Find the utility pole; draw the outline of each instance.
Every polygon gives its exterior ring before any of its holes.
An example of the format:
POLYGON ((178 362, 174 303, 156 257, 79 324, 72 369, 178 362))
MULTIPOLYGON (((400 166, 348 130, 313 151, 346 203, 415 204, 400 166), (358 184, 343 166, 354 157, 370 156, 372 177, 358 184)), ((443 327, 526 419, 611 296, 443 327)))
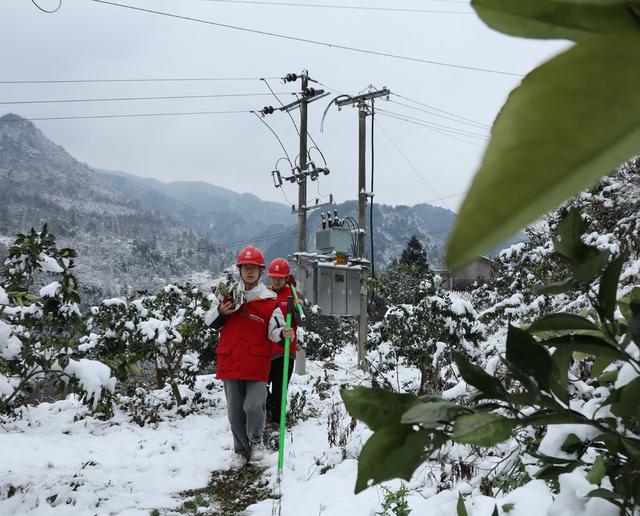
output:
MULTIPOLYGON (((300 108, 299 155, 298 165, 290 164, 292 168, 290 176, 283 177, 277 167, 271 172, 275 188, 283 187, 283 180, 298 184, 298 206, 292 206, 292 211, 298 215, 298 247, 296 280, 298 287, 304 291, 306 280, 306 271, 309 259, 306 254, 307 248, 307 211, 322 206, 318 198, 310 209, 307 205, 307 176, 313 181, 318 179, 320 174, 329 175, 329 167, 318 167, 308 158, 308 104, 329 95, 323 90, 318 90, 309 87, 309 77, 307 69, 299 75, 291 73, 286 75, 283 79, 285 83, 301 80, 301 91, 300 96, 297 100, 286 105, 281 103, 281 107, 265 106, 260 112, 263 117, 278 111, 289 111, 300 108)), ((305 375, 305 356, 304 351, 300 346, 297 350, 296 373, 305 375)), ((331 203, 334 197, 330 196, 331 203)))
POLYGON ((363 100, 358 106, 359 126, 359 140, 358 147, 359 151, 358 192, 358 216, 359 224, 358 249, 361 260, 360 287, 360 310, 358 330, 358 365, 360 369, 366 370, 365 358, 368 329, 368 315, 367 311, 368 291, 368 268, 364 261, 366 258, 366 245, 365 241, 366 233, 366 204, 367 200, 366 187, 366 106, 363 100))
MULTIPOLYGON (((299 167, 300 172, 306 170, 307 162, 307 124, 308 126, 307 113, 308 101, 305 92, 308 87, 308 74, 307 70, 303 70, 300 77, 301 81, 300 120, 299 167)), ((307 252, 307 241, 306 237, 307 225, 307 176, 303 174, 298 181, 298 252, 307 252)), ((299 256, 297 263, 297 284, 303 288, 305 283, 306 278, 307 256, 299 256)))
POLYGON ((350 104, 358 107, 359 122, 358 127, 358 151, 359 156, 358 165, 358 213, 359 223, 358 250, 361 268, 360 279, 360 310, 358 330, 358 365, 363 371, 367 369, 365 360, 368 331, 368 315, 367 310, 368 306, 368 278, 369 274, 365 243, 366 237, 366 205, 368 197, 372 197, 374 193, 366 191, 366 117, 371 109, 367 102, 379 97, 390 96, 390 91, 386 88, 336 101, 336 105, 340 107, 350 104))

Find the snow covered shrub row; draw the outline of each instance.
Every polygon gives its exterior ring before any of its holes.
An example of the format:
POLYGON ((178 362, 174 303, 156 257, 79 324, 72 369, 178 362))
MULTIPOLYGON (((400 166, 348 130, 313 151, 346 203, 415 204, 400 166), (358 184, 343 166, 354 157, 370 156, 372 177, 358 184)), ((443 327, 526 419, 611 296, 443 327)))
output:
MULTIPOLYGON (((76 255, 74 249, 58 249, 54 239, 45 226, 41 232, 32 231, 26 235, 19 235, 5 262, 0 289, 0 412, 8 412, 25 403, 36 402, 45 395, 75 393, 95 411, 110 415, 116 382, 135 378, 141 370, 152 368, 157 389, 168 386, 177 404, 183 406, 184 398, 181 388, 193 387, 197 373, 210 372, 217 337, 204 322, 204 315, 211 305, 210 297, 191 284, 180 286, 168 285, 155 295, 142 295, 133 299, 109 299, 92 308, 85 314, 81 313, 77 282, 72 272, 76 255)), ((140 384, 133 379, 130 383, 132 394, 140 384)))
POLYGON ((350 343, 357 339, 357 328, 356 323, 353 318, 344 318, 324 315, 320 313, 316 305, 309 310, 307 327, 303 331, 301 339, 301 343, 305 350, 309 359, 318 360, 332 360, 337 353, 350 343))
MULTIPOLYGON (((350 413, 367 424, 375 432, 363 448, 355 490, 395 477, 409 479, 422 460, 451 442, 469 446, 479 454, 479 447, 489 447, 499 456, 509 449, 520 459, 502 471, 514 470, 525 483, 529 475, 552 482, 558 490, 550 515, 580 508, 600 514, 631 513, 640 505, 640 414, 637 401, 640 394, 640 296, 637 239, 623 235, 600 239, 594 231, 586 232, 584 221, 576 210, 564 210, 562 222, 552 218, 553 238, 531 246, 532 253, 520 253, 518 261, 532 266, 531 274, 515 278, 511 285, 494 286, 495 298, 492 327, 497 332, 478 347, 483 353, 475 357, 468 348, 454 351, 454 364, 442 364, 456 369, 465 383, 472 387, 471 398, 462 397, 454 404, 451 397, 392 393, 378 389, 361 388, 341 393, 350 413), (526 282, 534 284, 537 271, 555 282, 526 295, 544 297, 537 305, 518 303, 514 298, 526 282), (504 353, 498 363, 491 353, 504 353), (509 312, 509 307, 525 309, 509 312), (506 345, 498 343, 506 335, 506 345), (544 249, 536 258, 536 250, 544 249)), ((408 329, 399 325, 397 331, 405 331, 404 340, 411 339, 411 332, 424 332, 414 321, 408 329)), ((412 318, 414 310, 405 310, 397 322, 412 318)), ((633 234, 638 228, 634 221, 626 227, 633 234)), ((433 319, 423 318, 423 324, 433 325, 433 319)), ((392 309, 385 319, 398 313, 392 309)))
POLYGON ((368 356, 376 370, 382 373, 397 364, 399 359, 403 359, 407 364, 418 369, 421 376, 417 394, 432 392, 441 392, 458 383, 457 374, 454 368, 446 366, 452 362, 451 354, 454 349, 461 349, 473 355, 477 353, 473 345, 484 335, 484 325, 478 321, 474 307, 464 294, 444 290, 440 276, 425 272, 424 279, 414 294, 415 304, 406 303, 388 306, 386 313, 381 321, 373 325, 370 334, 370 346, 373 350, 368 356))
POLYGON ((0 412, 9 412, 47 390, 55 389, 59 391, 76 393, 95 410, 110 411, 110 397, 116 382, 108 366, 100 362, 85 358, 76 344, 85 332, 84 321, 80 311, 76 279, 71 271, 74 265, 75 251, 71 249, 57 249, 54 236, 49 233, 45 225, 40 233, 33 230, 27 235, 21 234, 10 248, 4 267, 0 284, 0 412))
POLYGON ((157 389, 169 385, 178 406, 184 403, 180 388, 181 384, 192 388, 197 374, 211 366, 215 341, 214 332, 205 324, 204 315, 211 305, 211 299, 199 289, 188 283, 182 286, 166 285, 157 295, 143 295, 132 300, 120 299, 104 300, 101 305, 92 308, 87 325, 91 331, 82 341, 80 349, 90 353, 109 365, 114 371, 118 379, 122 381, 138 373, 140 363, 153 364, 157 389))

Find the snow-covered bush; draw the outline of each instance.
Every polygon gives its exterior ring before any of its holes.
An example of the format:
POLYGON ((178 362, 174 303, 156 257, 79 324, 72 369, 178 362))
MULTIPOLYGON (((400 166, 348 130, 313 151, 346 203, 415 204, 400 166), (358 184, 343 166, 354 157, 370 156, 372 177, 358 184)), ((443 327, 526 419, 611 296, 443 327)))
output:
POLYGON ((78 348, 78 342, 86 330, 79 308, 80 301, 75 277, 71 272, 76 254, 73 249, 58 249, 53 235, 49 234, 46 225, 40 233, 32 229, 28 235, 20 234, 9 250, 9 255, 5 261, 0 290, 0 411, 8 411, 31 400, 34 392, 55 388, 61 391, 78 393, 93 409, 109 413, 111 409, 110 397, 116 382, 108 366, 103 363, 83 358, 78 348))
POLYGON ((622 514, 633 514, 640 505, 640 413, 637 400, 640 395, 640 293, 637 250, 633 246, 603 247, 584 230, 584 220, 573 208, 556 227, 553 239, 554 259, 562 259, 570 274, 568 278, 539 289, 540 294, 556 296, 572 291, 574 299, 565 299, 565 310, 545 315, 522 327, 509 324, 500 375, 482 358, 476 366, 464 353, 454 352, 455 364, 464 382, 476 390, 469 404, 457 404, 437 396, 417 396, 363 388, 342 392, 350 414, 364 422, 375 432, 362 450, 356 491, 397 476, 408 480, 422 461, 449 442, 476 447, 494 447, 506 440, 516 450, 527 474, 552 482, 559 491, 548 514, 568 514, 567 508, 591 508, 608 506, 608 513, 618 505, 622 514), (398 457, 398 462, 375 460, 384 457, 398 457), (577 306, 582 308, 583 314, 570 313, 577 306))
POLYGON ((421 283, 419 299, 415 304, 390 305, 381 323, 375 326, 370 334, 370 347, 379 350, 383 347, 386 351, 386 360, 393 363, 402 358, 409 364, 419 369, 421 376, 418 392, 422 394, 426 392, 440 392, 448 387, 450 383, 457 383, 457 374, 454 369, 445 365, 451 363, 451 354, 453 350, 458 349, 474 354, 473 343, 483 336, 484 327, 477 319, 477 314, 472 304, 462 294, 442 289, 440 277, 432 275, 421 283))
POLYGON ((317 309, 317 307, 312 307, 308 312, 307 325, 302 336, 301 343, 304 348, 309 359, 320 360, 330 360, 349 343, 353 342, 357 337, 357 327, 353 318, 344 318, 333 316, 322 315, 317 309))
POLYGON ((421 286, 422 282, 429 276, 428 267, 395 262, 390 265, 388 269, 368 283, 369 297, 371 301, 369 309, 370 318, 374 322, 381 321, 390 305, 416 304, 425 296, 421 286))
POLYGON ((123 380, 139 370, 140 363, 153 363, 158 388, 169 386, 178 405, 182 405, 184 401, 180 391, 180 385, 192 386, 197 374, 204 368, 210 367, 211 363, 202 363, 203 358, 210 360, 217 341, 213 331, 204 322, 204 314, 210 308, 211 302, 207 295, 189 283, 182 286, 168 285, 155 295, 146 295, 130 300, 115 299, 103 301, 101 305, 91 308, 92 318, 89 323, 92 331, 82 344, 82 349, 96 356, 111 365, 119 379, 123 380))

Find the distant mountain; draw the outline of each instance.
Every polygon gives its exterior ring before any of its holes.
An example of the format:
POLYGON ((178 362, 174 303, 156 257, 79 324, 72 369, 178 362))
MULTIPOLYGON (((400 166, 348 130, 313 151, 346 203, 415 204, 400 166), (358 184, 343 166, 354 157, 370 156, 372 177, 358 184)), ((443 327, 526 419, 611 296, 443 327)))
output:
MULTIPOLYGON (((130 290, 150 289, 164 282, 186 278, 195 272, 208 271, 215 274, 232 261, 236 251, 246 243, 253 242, 264 250, 268 259, 293 254, 297 245, 296 217, 287 205, 264 201, 252 194, 242 194, 204 182, 178 181, 167 183, 126 173, 94 169, 78 161, 46 137, 31 123, 13 114, 0 117, 0 254, 16 234, 47 223, 62 245, 74 247, 79 251, 78 274, 86 292, 92 297, 120 295, 130 290)), ((411 235, 416 234, 427 250, 429 260, 435 267, 441 264, 443 247, 456 215, 451 211, 426 204, 411 207, 374 204, 373 217, 374 262, 378 271, 400 255, 411 235)), ((308 250, 315 250, 315 231, 320 228, 320 212, 337 209, 340 217, 357 217, 356 200, 308 212, 308 250)), ((367 254, 371 250, 367 240, 367 254)))
POLYGON ((255 238, 266 234, 282 232, 286 227, 296 224, 296 218, 292 215, 289 207, 279 203, 263 201, 253 194, 240 194, 228 189, 203 182, 178 181, 166 183, 150 178, 142 178, 122 172, 98 171, 102 178, 137 199, 146 208, 159 211, 177 219, 204 237, 220 242, 225 242, 255 238))
POLYGON ((48 224, 51 232, 57 236, 60 244, 78 249, 77 271, 85 297, 92 299, 123 294, 130 290, 149 289, 169 281, 187 277, 195 271, 210 269, 217 271, 232 259, 230 251, 213 249, 213 242, 198 234, 179 220, 142 203, 128 191, 118 187, 87 165, 77 161, 62 148, 49 140, 31 123, 9 113, 0 118, 0 241, 5 248, 13 240, 12 235, 48 224), (193 252, 194 249, 210 249, 205 252, 193 252))

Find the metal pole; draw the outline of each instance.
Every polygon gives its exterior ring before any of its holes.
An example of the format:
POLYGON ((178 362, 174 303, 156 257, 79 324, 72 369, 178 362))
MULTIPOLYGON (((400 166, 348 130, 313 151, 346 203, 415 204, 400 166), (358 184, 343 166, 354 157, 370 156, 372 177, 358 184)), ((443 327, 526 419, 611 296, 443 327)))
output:
POLYGON ((364 263, 365 255, 366 211, 366 107, 362 102, 359 106, 359 164, 358 187, 358 197, 359 229, 358 247, 359 257, 363 261, 361 265, 360 306, 358 341, 358 365, 362 370, 366 370, 365 356, 366 352, 368 318, 367 315, 367 292, 368 270, 364 263))
MULTIPOLYGON (((299 184, 298 201, 298 252, 307 252, 306 232, 307 222, 307 214, 306 210, 307 198, 307 182, 306 175, 302 174, 299 184)), ((302 173, 306 169, 307 161, 307 98, 302 94, 300 105, 300 131, 299 162, 300 170, 302 173)), ((300 288, 304 289, 306 267, 307 265, 305 257, 299 257, 297 265, 297 282, 300 288)), ((301 90, 303 93, 308 86, 308 73, 305 69, 301 76, 301 90)))
MULTIPOLYGON (((305 171, 307 164, 307 127, 308 123, 307 112, 308 105, 307 98, 304 93, 308 85, 308 72, 304 69, 301 75, 301 93, 302 91, 300 106, 300 131, 299 164, 301 173, 305 171)), ((298 252, 307 252, 307 242, 306 238, 307 226, 307 182, 306 175, 302 174, 302 178, 299 184, 298 209, 298 252)), ((297 265, 297 283, 304 293, 308 260, 307 256, 298 256, 297 265)), ((302 347, 298 347, 296 352, 297 364, 296 372, 302 375, 306 374, 305 359, 306 355, 305 351, 302 347)))

